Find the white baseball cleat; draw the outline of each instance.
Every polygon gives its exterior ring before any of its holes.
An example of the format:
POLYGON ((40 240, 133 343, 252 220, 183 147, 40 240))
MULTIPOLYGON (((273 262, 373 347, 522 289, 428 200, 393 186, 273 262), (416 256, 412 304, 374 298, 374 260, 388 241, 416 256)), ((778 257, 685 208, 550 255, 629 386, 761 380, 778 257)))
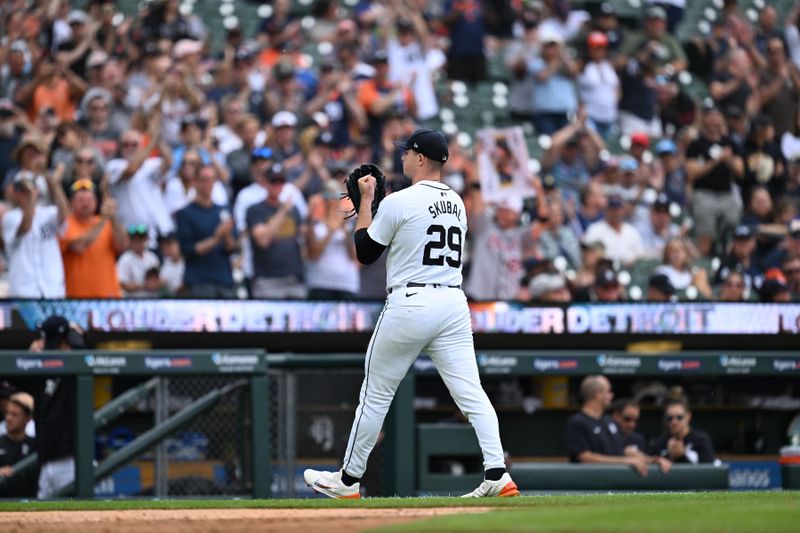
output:
POLYGON ((521 496, 517 486, 513 481, 507 472, 501 476, 500 480, 495 481, 489 480, 484 480, 476 489, 469 493, 460 497, 464 498, 497 497, 510 497, 521 496))
POLYGON ((333 472, 319 471, 311 469, 306 469, 303 474, 306 482, 314 491, 334 499, 360 499, 360 483, 357 482, 350 486, 345 485, 342 481, 342 471, 333 472))

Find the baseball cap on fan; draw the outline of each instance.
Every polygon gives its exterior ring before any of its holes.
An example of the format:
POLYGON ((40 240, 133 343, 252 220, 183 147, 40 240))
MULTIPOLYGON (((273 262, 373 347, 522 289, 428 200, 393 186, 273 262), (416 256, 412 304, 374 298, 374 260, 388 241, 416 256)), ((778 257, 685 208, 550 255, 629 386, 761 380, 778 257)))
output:
POLYGON ((445 138, 440 132, 433 130, 426 130, 420 129, 413 132, 411 136, 405 141, 395 141, 394 145, 405 150, 413 150, 437 162, 445 163, 449 156, 449 150, 447 142, 445 138))

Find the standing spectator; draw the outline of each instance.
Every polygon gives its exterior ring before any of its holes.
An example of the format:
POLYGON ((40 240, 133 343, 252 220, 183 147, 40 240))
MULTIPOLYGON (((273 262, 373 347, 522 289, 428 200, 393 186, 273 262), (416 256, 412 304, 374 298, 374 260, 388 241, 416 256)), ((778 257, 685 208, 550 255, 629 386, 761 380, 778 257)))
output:
POLYGON ((663 8, 667 16, 667 31, 674 36, 683 19, 686 6, 686 0, 650 0, 650 4, 656 6, 663 8))
POLYGON ((580 193, 587 184, 590 178, 592 170, 596 167, 599 160, 599 153, 605 146, 602 140, 593 130, 586 128, 586 114, 579 112, 577 120, 561 129, 552 136, 550 146, 542 157, 542 166, 545 172, 552 175, 570 213, 574 211, 580 193))
POLYGON ((666 401, 664 409, 664 420, 666 428, 666 434, 650 442, 650 452, 658 457, 665 458, 674 463, 684 463, 695 464, 716 462, 712 442, 707 433, 691 428, 692 414, 686 401, 682 399, 666 401))
POLYGON ((667 31, 667 14, 661 6, 651 6, 646 10, 644 20, 644 31, 632 33, 626 37, 623 43, 617 65, 623 65, 631 58, 635 58, 641 63, 652 63, 655 75, 664 73, 675 74, 685 69, 687 65, 687 58, 678 40, 667 31))
POLYGON ((742 209, 742 200, 735 183, 744 175, 744 164, 741 157, 737 154, 731 142, 725 135, 725 126, 723 117, 716 107, 706 105, 703 110, 699 138, 693 141, 687 148, 687 175, 694 189, 693 200, 693 212, 697 245, 701 254, 707 256, 711 254, 714 242, 724 235, 738 223, 742 209))
POLYGON ((36 71, 36 76, 31 82, 20 88, 16 98, 26 109, 31 120, 38 116, 43 108, 51 107, 60 121, 66 121, 73 120, 77 105, 87 88, 87 84, 71 70, 62 66, 51 56, 45 56, 39 61, 36 71))
POLYGON ((0 183, 3 183, 9 170, 13 167, 14 163, 11 156, 15 148, 19 145, 21 138, 19 127, 20 121, 24 118, 21 111, 16 108, 10 100, 0 100, 0 183))
POLYGON ((571 41, 577 36, 585 24, 590 18, 589 13, 583 10, 573 9, 569 0, 555 0, 551 3, 550 16, 542 21, 540 25, 540 31, 557 33, 565 41, 571 41))
POLYGON ((640 407, 638 403, 633 400, 626 398, 619 398, 612 403, 611 408, 611 416, 614 422, 621 431, 624 446, 627 448, 632 445, 637 450, 644 453, 647 448, 647 444, 644 435, 635 430, 640 417, 640 407))
POLYGON ((745 179, 743 185, 743 197, 748 199, 755 186, 767 188, 773 198, 779 197, 785 189, 785 167, 780 148, 774 142, 774 128, 770 118, 764 115, 758 115, 751 120, 750 131, 745 142, 743 159, 745 168, 745 179))
POLYGON ((280 59, 272 70, 273 81, 267 85, 264 102, 266 116, 272 116, 276 113, 282 111, 292 112, 296 116, 302 112, 305 102, 305 89, 299 80, 293 64, 287 59, 280 59))
POLYGON ((622 96, 619 103, 620 130, 623 135, 630 135, 636 132, 642 132, 652 137, 660 137, 662 132, 662 126, 658 112, 658 83, 656 79, 656 68, 654 59, 648 54, 637 54, 623 63, 620 69, 620 73, 622 96))
POLYGON ((588 35, 587 42, 588 56, 578 77, 577 82, 580 99, 585 107, 588 119, 586 123, 607 141, 614 132, 618 117, 618 104, 621 94, 620 81, 613 66, 608 59, 609 44, 608 37, 603 32, 595 31, 588 35))
MULTIPOLYGON (((779 37, 770 37, 766 42, 766 48, 767 66, 761 73, 759 84, 761 88, 759 98, 762 112, 770 117, 775 128, 775 137, 780 139, 785 132, 795 130, 795 118, 800 107, 798 103, 800 99, 800 70, 791 62, 787 56, 783 40, 779 37)), ((768 5, 765 10, 772 7, 768 5)))
POLYGON ((56 205, 44 206, 38 205, 38 190, 32 180, 23 173, 14 179, 12 199, 16 207, 5 213, 0 222, 5 249, 8 256, 8 264, 9 296, 19 298, 63 298, 65 294, 64 273, 58 242, 59 229, 66 218, 69 210, 61 183, 65 170, 63 164, 47 175, 48 188, 56 205))
POLYGON ((581 267, 581 260, 580 243, 572 228, 564 224, 564 209, 561 202, 552 202, 549 207, 549 215, 539 236, 539 249, 543 259, 551 260, 560 256, 565 258, 571 268, 575 269, 581 267))
POLYGON ((257 164, 256 160, 265 161, 272 158, 272 150, 266 147, 259 148, 259 136, 263 136, 258 119, 254 116, 248 114, 241 117, 236 123, 235 130, 242 143, 240 148, 229 153, 226 159, 226 164, 231 174, 231 185, 234 199, 240 191, 252 183, 254 174, 251 166, 257 164), (269 154, 265 156, 257 154, 269 154))
POLYGON ((533 92, 532 108, 534 125, 538 134, 551 135, 569 124, 568 115, 576 111, 578 104, 574 81, 579 72, 578 67, 563 47, 563 39, 561 35, 555 32, 540 31, 539 36, 542 47, 541 56, 530 63, 529 70, 535 81, 533 92))
POLYGON ((403 14, 411 19, 401 18, 396 21, 396 37, 390 37, 387 42, 387 51, 389 67, 389 79, 394 82, 408 82, 416 103, 416 121, 422 122, 435 118, 439 110, 432 75, 445 64, 446 59, 443 53, 435 47, 426 23, 419 12, 411 12, 403 14))
POLYGON ((483 3, 479 0, 446 0, 443 9, 442 23, 450 29, 450 47, 448 53, 447 73, 449 78, 455 80, 461 80, 471 83, 482 81, 487 78, 487 71, 486 58, 484 50, 484 38, 486 34, 485 16, 483 9, 483 3))
POLYGON ((587 229, 590 225, 603 219, 604 213, 607 206, 607 200, 603 190, 602 184, 597 181, 590 181, 585 187, 581 189, 580 198, 580 205, 575 212, 572 225, 577 237, 583 238, 587 229))
MULTIPOLYGON (((171 215, 182 209, 196 198, 197 193, 196 186, 200 168, 204 165, 199 150, 189 149, 184 155, 176 175, 169 178, 166 183, 164 198, 166 205, 171 215)), ((226 189, 221 180, 216 180, 212 188, 212 200, 216 205, 225 206, 229 203, 226 189)))
POLYGON ((229 256, 237 249, 237 244, 233 218, 228 210, 215 204, 212 199, 212 191, 217 179, 216 168, 207 165, 199 169, 195 185, 196 197, 190 204, 176 213, 176 223, 178 240, 185 260, 184 287, 187 296, 206 299, 225 298, 230 299, 236 297, 229 256))
POLYGON ((7 498, 32 498, 36 496, 37 488, 38 471, 33 469, 24 474, 16 474, 13 466, 36 450, 35 439, 26 434, 26 428, 31 421, 34 408, 34 399, 30 394, 23 392, 17 392, 10 397, 6 406, 4 418, 6 433, 0 437, 0 478, 8 478, 0 488, 0 497, 7 498))
POLYGON ((153 112, 162 118, 160 133, 169 146, 176 147, 181 143, 180 135, 183 118, 193 112, 199 111, 203 101, 203 95, 194 84, 187 70, 186 65, 173 65, 168 67, 164 81, 157 86, 155 91, 143 104, 145 111, 153 112))
POLYGON ((113 157, 118 151, 118 142, 123 130, 117 129, 110 121, 110 114, 112 98, 111 93, 101 87, 93 87, 87 91, 81 102, 81 125, 84 126, 93 146, 102 153, 104 158, 113 157))
POLYGON ((111 192, 118 205, 118 218, 125 227, 136 224, 144 224, 151 232, 151 242, 155 243, 158 234, 166 234, 173 230, 173 223, 168 209, 164 201, 162 192, 167 172, 171 164, 170 150, 165 144, 160 142, 160 130, 157 120, 151 118, 150 139, 145 145, 142 136, 138 131, 130 130, 122 134, 120 157, 107 162, 106 170, 111 188, 111 192), (150 156, 157 145, 162 154, 158 157, 150 156))
POLYGON ((613 395, 609 381, 603 376, 588 376, 581 382, 580 393, 582 404, 582 410, 568 420, 564 434, 564 439, 571 463, 623 464, 632 466, 640 476, 646 476, 651 459, 640 452, 632 449, 626 450, 623 440, 622 433, 612 419, 604 412, 611 407, 613 395))
POLYGON ((51 204, 52 200, 46 176, 47 166, 48 148, 40 137, 28 135, 23 137, 12 152, 12 158, 20 165, 8 171, 4 178, 4 198, 10 198, 14 195, 11 190, 18 176, 32 181, 36 187, 38 203, 43 206, 51 204))
POLYGON ((262 299, 281 299, 285 298, 304 299, 307 295, 307 289, 304 283, 304 266, 299 239, 305 232, 301 215, 292 198, 284 198, 280 195, 286 183, 286 174, 281 164, 274 164, 267 174, 267 195, 266 200, 250 207, 246 216, 247 226, 253 246, 254 279, 252 289, 252 297, 262 299))
MULTIPOLYGON (((516 196, 508 196, 491 212, 486 205, 479 189, 470 188, 470 199, 471 207, 467 209, 468 222, 471 229, 473 257, 469 276, 465 284, 465 292, 473 299, 483 301, 515 299, 520 291, 524 273, 523 263, 526 257, 526 250, 535 250, 537 239, 530 227, 520 225, 520 216, 522 209, 522 199, 516 196)), ((547 208, 543 201, 544 196, 539 179, 537 188, 537 202, 542 209, 537 211, 542 217, 547 213, 547 208)))
POLYGON ((350 237, 351 231, 343 218, 342 201, 342 188, 339 182, 329 181, 321 194, 324 205, 323 218, 310 224, 306 236, 307 254, 308 260, 306 264, 306 280, 309 291, 308 298, 315 300, 353 300, 360 290, 359 271, 353 239, 350 237))
POLYGON ((97 201, 93 182, 87 179, 76 180, 70 187, 71 197, 71 212, 66 221, 64 233, 60 237, 61 247, 66 283, 66 297, 71 298, 120 298, 122 294, 116 270, 116 256, 127 248, 128 240, 125 230, 116 218, 116 201, 108 195, 104 197, 99 216, 95 214, 97 210, 97 201))
POLYGON ((759 82, 757 70, 744 50, 739 48, 734 48, 722 59, 722 67, 709 84, 709 93, 717 106, 724 109, 728 106, 735 106, 744 110, 748 115, 752 115, 758 110, 759 98, 758 86, 759 82))
POLYGON ((145 224, 131 224, 127 229, 130 244, 130 248, 121 255, 117 262, 117 270, 120 283, 125 292, 125 296, 131 298, 155 298, 162 287, 161 279, 152 277, 152 271, 159 272, 159 258, 151 251, 147 249, 149 230, 145 224))
POLYGON ((0 98, 7 99, 11 101, 18 101, 17 93, 19 89, 31 81, 30 62, 31 55, 28 47, 23 40, 18 40, 11 43, 7 50, 5 64, 0 71, 0 98))
POLYGON ((679 154, 677 145, 670 139, 663 139, 656 144, 655 151, 658 158, 658 167, 657 172, 663 176, 663 191, 670 203, 675 203, 683 209, 687 204, 686 189, 688 181, 686 168, 682 158, 679 154))
POLYGON ((72 174, 69 180, 65 182, 65 188, 69 193, 69 188, 75 183, 82 180, 87 180, 92 183, 99 203, 100 199, 101 171, 102 165, 98 163, 99 157, 95 150, 86 144, 75 152, 72 158, 72 174))
POLYGON ((367 119, 366 112, 358 100, 356 87, 354 81, 343 72, 335 70, 333 63, 327 62, 320 65, 320 75, 316 93, 305 106, 305 115, 312 116, 321 112, 328 120, 334 147, 339 148, 347 147, 351 140, 351 131, 360 131, 365 129, 367 125, 367 119))
POLYGON ((181 254, 180 246, 177 237, 175 233, 159 236, 159 247, 162 258, 162 263, 160 271, 160 276, 164 281, 164 287, 168 296, 175 296, 182 293, 185 268, 185 262, 181 254))
POLYGON ((541 50, 537 32, 538 24, 536 20, 530 17, 525 17, 522 21, 524 33, 521 39, 512 40, 505 49, 504 63, 510 75, 508 102, 511 119, 521 121, 532 121, 532 95, 535 82, 533 77, 528 70, 528 65, 540 55, 541 50))
POLYGON ((367 133, 372 143, 376 159, 380 157, 383 152, 381 141, 386 122, 389 117, 397 115, 416 115, 416 104, 413 94, 405 84, 406 79, 401 82, 391 82, 388 77, 389 72, 388 59, 386 52, 379 50, 373 54, 372 63, 375 68, 375 74, 372 79, 363 81, 358 87, 358 100, 366 111, 368 120, 367 133))
POLYGON ((304 157, 298 145, 296 126, 298 121, 296 115, 289 111, 279 111, 272 117, 271 122, 273 130, 273 138, 270 147, 275 161, 281 163, 289 179, 295 178, 302 173, 304 166, 304 157))
POLYGON ((607 258, 618 261, 624 264, 630 264, 643 255, 643 248, 640 234, 633 226, 624 220, 624 214, 626 203, 620 195, 610 195, 608 199, 608 206, 605 212, 603 220, 594 223, 588 227, 583 240, 590 242, 598 241, 604 244, 607 258))
POLYGON ((659 193, 650 208, 648 220, 637 228, 642 238, 642 242, 643 250, 642 257, 650 259, 658 259, 662 257, 665 246, 668 241, 674 238, 681 236, 681 230, 677 225, 672 223, 669 208, 669 200, 665 193, 659 193))
POLYGON ((216 143, 221 154, 226 157, 232 152, 243 147, 243 142, 237 133, 238 129, 237 125, 245 112, 246 108, 246 104, 242 98, 237 94, 229 94, 222 98, 221 103, 223 122, 212 129, 211 133, 212 139, 212 143, 216 143))
POLYGON ((710 299, 712 295, 707 272, 702 268, 693 267, 692 263, 689 246, 683 238, 675 238, 667 242, 663 253, 662 264, 655 268, 655 273, 666 275, 675 289, 681 291, 686 289, 693 285, 704 298, 710 299))

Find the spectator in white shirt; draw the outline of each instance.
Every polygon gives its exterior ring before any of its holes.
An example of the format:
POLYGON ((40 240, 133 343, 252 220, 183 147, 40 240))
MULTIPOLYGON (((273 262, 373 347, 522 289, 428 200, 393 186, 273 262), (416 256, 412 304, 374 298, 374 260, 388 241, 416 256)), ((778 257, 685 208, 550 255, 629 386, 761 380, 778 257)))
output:
POLYGON ((606 141, 614 132, 618 116, 618 104, 620 96, 620 81, 613 66, 608 59, 609 40, 605 33, 595 31, 590 33, 587 39, 588 57, 577 80, 578 91, 580 99, 585 107, 588 118, 587 125, 597 131, 606 141))
POLYGON ((168 296, 176 296, 181 292, 183 285, 183 280, 185 268, 185 263, 181 253, 176 233, 159 236, 159 247, 163 260, 160 271, 160 276, 164 282, 164 287, 168 296))
POLYGON ((310 224, 306 236, 307 255, 306 270, 306 283, 309 289, 309 299, 320 300, 354 300, 360 289, 359 267, 356 261, 355 246, 350 234, 352 230, 343 218, 342 193, 341 181, 329 180, 325 185, 322 195, 325 211, 323 218, 310 224))
POLYGON ((643 251, 641 237, 636 229, 630 224, 624 221, 625 202, 620 195, 610 195, 608 199, 608 206, 605 212, 604 219, 594 223, 589 226, 584 237, 584 242, 599 242, 603 244, 606 251, 606 257, 627 265, 641 257, 643 251))
POLYGON ((426 24, 419 12, 409 12, 410 19, 398 19, 396 27, 396 38, 390 38, 387 43, 387 50, 389 65, 389 80, 397 83, 408 84, 413 93, 417 106, 416 119, 420 121, 428 120, 437 116, 439 109, 433 82, 432 73, 439 70, 446 63, 446 58, 442 51, 432 46, 432 41, 426 24))
POLYGON ((50 194, 56 204, 48 206, 37 205, 39 192, 37 186, 24 174, 15 181, 12 187, 12 198, 17 207, 3 214, 1 223, 3 240, 8 258, 9 297, 45 299, 65 298, 65 279, 58 237, 68 213, 68 205, 61 183, 65 170, 64 164, 59 164, 54 171, 46 176, 50 194))
POLYGON ((243 147, 243 141, 237 134, 237 124, 246 110, 245 103, 239 96, 234 94, 224 96, 221 101, 222 115, 223 122, 212 129, 212 138, 217 144, 219 152, 225 156, 234 151, 243 147))
MULTIPOLYGON (((165 202, 170 214, 174 216, 176 212, 187 206, 196 197, 195 181, 199 169, 203 163, 199 151, 192 148, 186 151, 176 174, 167 180, 164 194, 165 202)), ((212 201, 217 205, 224 206, 228 205, 228 195, 225 187, 219 179, 214 184, 212 191, 212 201)))
POLYGON ((118 278, 127 298, 153 298, 157 296, 164 284, 159 275, 160 262, 156 254, 147 249, 148 237, 148 226, 141 224, 132 224, 127 229, 130 240, 130 249, 123 253, 117 261, 118 278))
POLYGON ((122 225, 126 227, 132 224, 144 224, 150 229, 150 244, 155 247, 157 234, 166 234, 174 230, 174 225, 163 196, 162 189, 167 172, 170 167, 171 153, 169 147, 160 142, 160 128, 157 120, 151 119, 150 141, 143 146, 143 137, 138 131, 130 130, 122 134, 120 157, 109 161, 106 167, 112 194, 118 205, 118 217, 122 225), (155 145, 159 145, 161 157, 150 157, 155 145))

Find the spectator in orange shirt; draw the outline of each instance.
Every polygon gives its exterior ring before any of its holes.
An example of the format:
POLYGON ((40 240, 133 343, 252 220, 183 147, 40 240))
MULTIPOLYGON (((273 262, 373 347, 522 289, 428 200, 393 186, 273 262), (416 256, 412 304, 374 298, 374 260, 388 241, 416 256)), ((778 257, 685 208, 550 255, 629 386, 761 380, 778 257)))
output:
POLYGON ((368 118, 368 126, 367 131, 375 152, 374 157, 376 161, 382 153, 381 136, 387 118, 397 115, 404 116, 416 116, 416 104, 413 94, 407 86, 389 81, 388 76, 389 71, 388 57, 385 51, 379 50, 374 53, 371 63, 375 70, 374 78, 361 82, 358 91, 358 100, 367 112, 368 118))
POLYGON ((76 106, 88 88, 86 82, 69 69, 64 67, 51 56, 45 56, 38 64, 37 74, 33 81, 21 88, 18 97, 21 102, 28 112, 28 116, 32 120, 39 116, 40 110, 47 107, 53 108, 59 121, 70 121, 75 119, 76 106))
POLYGON ((116 267, 116 256, 128 246, 128 236, 124 229, 116 218, 116 203, 110 195, 104 195, 99 215, 95 214, 97 210, 97 202, 94 183, 88 178, 76 180, 70 187, 71 214, 66 218, 66 229, 60 240, 66 280, 66 294, 68 298, 121 298, 122 294, 116 267))

